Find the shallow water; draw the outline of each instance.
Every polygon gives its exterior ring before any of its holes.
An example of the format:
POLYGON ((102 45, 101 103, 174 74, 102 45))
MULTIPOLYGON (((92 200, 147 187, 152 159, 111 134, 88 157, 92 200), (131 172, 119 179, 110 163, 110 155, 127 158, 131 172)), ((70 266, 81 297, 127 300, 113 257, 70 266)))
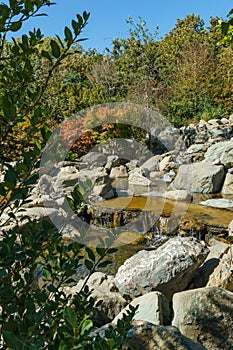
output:
POLYGON ((137 197, 120 197, 112 199, 97 203, 97 205, 104 207, 123 209, 123 208, 132 209, 139 209, 143 211, 153 211, 155 215, 159 215, 167 217, 171 216, 178 216, 184 218, 188 220, 197 220, 198 222, 212 226, 223 228, 227 228, 229 223, 233 218, 233 212, 228 210, 208 207, 203 206, 196 203, 189 203, 177 201, 167 200, 163 198, 157 197, 143 197, 139 196, 137 197))
MULTIPOLYGON (((216 227, 216 233, 222 229, 222 228, 227 229, 228 225, 233 218, 233 212, 228 210, 208 207, 200 205, 199 203, 210 198, 221 198, 220 194, 211 195, 205 194, 194 194, 193 202, 189 203, 169 200, 161 197, 141 196, 144 193, 154 191, 165 192, 169 183, 161 181, 155 181, 152 187, 136 186, 128 186, 127 179, 122 179, 114 182, 113 184, 118 195, 117 198, 112 199, 101 202, 95 203, 95 206, 114 209, 137 209, 141 211, 152 211, 155 216, 168 217, 173 216, 188 222, 194 221, 207 226, 208 227, 216 227)), ((115 274, 124 261, 142 249, 146 248, 149 242, 140 242, 136 244, 132 244, 133 240, 131 235, 127 232, 123 232, 124 236, 119 238, 122 244, 118 244, 118 251, 111 256, 113 263, 104 269, 100 270, 110 274, 115 274)), ((233 196, 229 197, 226 197, 233 200, 233 196)))

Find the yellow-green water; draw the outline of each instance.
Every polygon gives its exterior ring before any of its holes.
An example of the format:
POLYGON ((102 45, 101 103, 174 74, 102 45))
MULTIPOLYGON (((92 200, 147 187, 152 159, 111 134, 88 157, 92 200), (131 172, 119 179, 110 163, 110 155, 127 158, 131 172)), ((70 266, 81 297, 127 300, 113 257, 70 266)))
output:
POLYGON ((139 209, 143 211, 153 211, 157 215, 165 216, 168 217, 172 215, 175 216, 180 216, 188 220, 195 220, 201 223, 222 228, 227 228, 231 220, 233 220, 233 212, 228 210, 215 208, 207 207, 194 203, 188 203, 169 200, 164 199, 159 197, 120 197, 116 198, 97 203, 97 205, 104 207, 123 209, 123 208, 132 209, 139 209))

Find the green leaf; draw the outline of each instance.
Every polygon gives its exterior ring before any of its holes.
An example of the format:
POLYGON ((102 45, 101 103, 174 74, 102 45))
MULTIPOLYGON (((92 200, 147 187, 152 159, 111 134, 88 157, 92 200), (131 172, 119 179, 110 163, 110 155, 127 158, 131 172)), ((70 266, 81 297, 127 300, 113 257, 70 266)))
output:
POLYGON ((43 274, 42 272, 43 276, 43 277, 45 280, 49 280, 51 277, 51 273, 45 268, 43 268, 43 274))
POLYGON ((82 321, 81 326, 81 333, 80 331, 81 335, 82 335, 90 330, 93 326, 93 322, 91 320, 85 319, 87 320, 82 321))
POLYGON ((89 18, 90 14, 91 13, 87 13, 85 10, 83 13, 83 17, 86 22, 89 18))
POLYGON ((79 27, 81 28, 83 24, 83 19, 81 15, 79 14, 76 15, 76 16, 78 20, 79 27))
POLYGON ((10 26, 9 30, 13 32, 15 32, 21 29, 22 25, 22 22, 20 21, 16 22, 13 22, 10 26))
POLYGON ((7 170, 7 171, 5 175, 5 178, 4 179, 6 183, 11 184, 12 184, 14 188, 15 187, 18 179, 18 175, 16 171, 11 167, 7 170))
POLYGON ((17 163, 16 166, 17 171, 21 174, 26 174, 28 170, 29 170, 27 165, 23 162, 19 163, 17 163))
POLYGON ((25 0, 25 8, 27 12, 28 13, 33 11, 33 4, 31 0, 25 0))
POLYGON ((85 259, 84 264, 85 262, 85 265, 89 271, 91 271, 94 265, 92 261, 85 259))
POLYGON ((51 62, 52 62, 52 59, 49 53, 47 52, 49 51, 42 50, 41 53, 42 57, 43 57, 47 59, 51 62))
POLYGON ((86 249, 88 256, 91 261, 95 262, 95 256, 92 250, 88 247, 84 248, 86 249))
POLYGON ((61 39, 57 34, 56 37, 58 40, 62 48, 64 48, 64 45, 61 39))
POLYGON ((118 251, 118 249, 114 248, 110 248, 112 249, 108 249, 107 253, 110 254, 112 254, 118 251))
POLYGON ((4 187, 2 183, 0 183, 0 195, 5 197, 6 196, 6 192, 4 187))
POLYGON ((106 252, 105 248, 101 247, 97 247, 96 250, 97 254, 101 257, 103 257, 104 256, 106 252))
POLYGON ((109 265, 113 263, 111 262, 113 261, 107 260, 105 261, 104 261, 98 264, 98 268, 104 268, 109 265))
POLYGON ((79 33, 81 29, 81 28, 78 22, 77 22, 73 20, 72 19, 72 24, 71 22, 75 35, 77 36, 79 33))
POLYGON ((223 35, 227 35, 228 30, 229 26, 229 23, 227 22, 222 22, 221 24, 221 28, 223 35))
POLYGON ((55 58, 59 58, 61 54, 60 48, 56 41, 55 40, 51 40, 50 42, 51 50, 52 48, 52 53, 55 58))
POLYGON ((64 30, 65 38, 65 40, 69 43, 67 44, 71 44, 73 39, 73 36, 71 30, 66 26, 64 30))
POLYGON ((13 332, 5 330, 2 330, 4 341, 5 339, 6 345, 10 348, 15 349, 19 349, 20 344, 19 340, 15 334, 13 332))
POLYGON ((37 174, 34 174, 27 179, 25 183, 26 186, 33 184, 35 184, 39 177, 39 174, 35 173, 37 174))
POLYGON ((74 330, 77 326, 77 316, 74 310, 70 307, 66 306, 63 313, 64 320, 66 324, 71 326, 74 330))
POLYGON ((14 191, 12 196, 11 197, 10 201, 13 202, 17 200, 25 199, 27 194, 27 192, 26 188, 21 188, 23 189, 17 189, 14 191))
POLYGON ((40 151, 42 147, 39 139, 38 138, 34 138, 34 142, 36 146, 40 151))

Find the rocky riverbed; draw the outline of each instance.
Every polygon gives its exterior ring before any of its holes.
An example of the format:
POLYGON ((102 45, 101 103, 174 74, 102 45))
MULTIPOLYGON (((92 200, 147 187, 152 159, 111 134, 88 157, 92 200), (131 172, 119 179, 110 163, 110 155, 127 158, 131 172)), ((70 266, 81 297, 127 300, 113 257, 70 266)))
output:
MULTIPOLYGON (((16 217, 47 218, 55 223, 57 227, 63 228, 65 238, 80 240, 80 223, 94 235, 85 243, 95 246, 97 237, 110 230, 116 235, 115 245, 126 247, 127 243, 137 242, 140 250, 135 249, 132 256, 127 256, 112 274, 99 272, 92 275, 88 282, 96 301, 103 300, 97 316, 98 333, 103 335, 109 324, 114 326, 130 303, 139 306, 132 325, 130 343, 125 344, 125 349, 188 349, 233 350, 233 253, 231 243, 233 232, 233 116, 219 120, 200 121, 198 125, 191 125, 178 129, 169 126, 153 139, 153 155, 146 159, 139 159, 135 152, 135 159, 123 159, 112 151, 97 148, 78 161, 64 161, 41 170, 39 183, 31 190, 29 200, 23 212, 15 212, 16 217), (87 207, 76 214, 70 211, 66 198, 80 181, 88 183, 84 195, 87 207), (122 181, 128 185, 121 186, 122 181)), ((10 219, 11 212, 5 211, 1 218, 1 225, 6 232, 14 223, 10 219)), ((66 290, 72 293, 79 290, 84 281, 80 280, 77 285, 66 290)), ((27 218, 20 223, 27 226, 27 218)), ((132 145, 129 139, 128 144, 129 150, 132 145)), ((5 176, 3 168, 1 177, 5 176)))

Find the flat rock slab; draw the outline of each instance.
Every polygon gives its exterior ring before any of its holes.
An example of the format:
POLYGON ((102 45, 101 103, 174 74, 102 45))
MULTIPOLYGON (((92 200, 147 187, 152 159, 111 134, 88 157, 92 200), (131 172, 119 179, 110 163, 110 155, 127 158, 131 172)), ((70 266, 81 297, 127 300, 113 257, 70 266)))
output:
POLYGON ((217 208, 224 209, 233 210, 233 200, 231 200, 223 198, 218 198, 220 199, 209 199, 205 201, 200 202, 201 205, 217 208))

